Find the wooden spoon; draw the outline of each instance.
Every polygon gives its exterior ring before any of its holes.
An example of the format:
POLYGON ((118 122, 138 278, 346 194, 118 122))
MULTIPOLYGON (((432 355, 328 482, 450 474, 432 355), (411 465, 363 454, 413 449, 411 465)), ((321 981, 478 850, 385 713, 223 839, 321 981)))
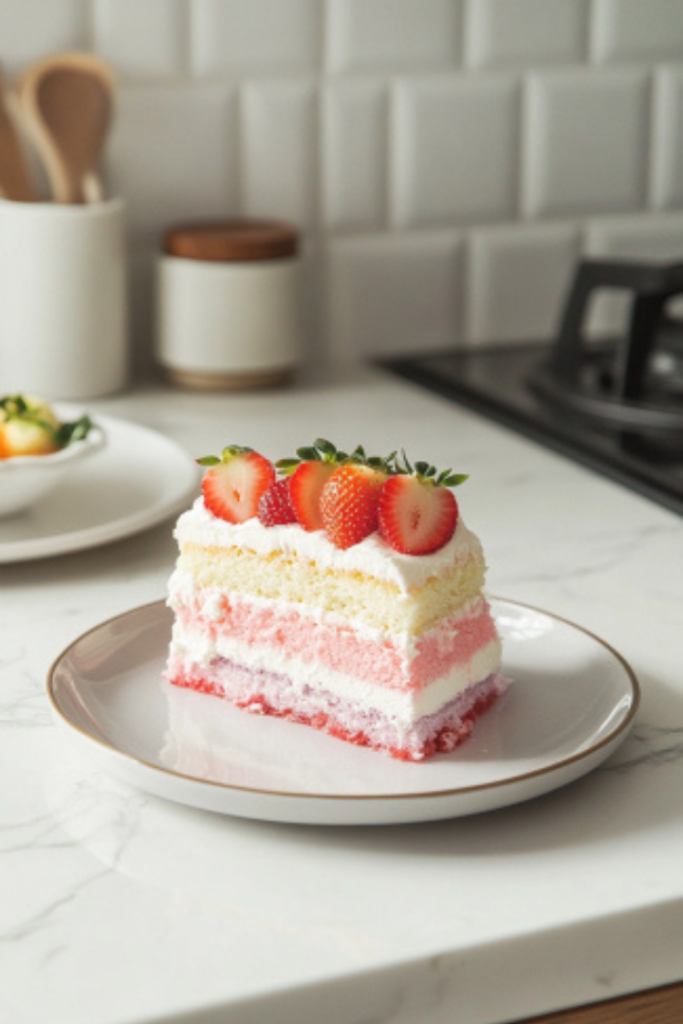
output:
POLYGON ((99 201, 102 197, 102 189, 97 172, 97 168, 110 123, 113 104, 113 77, 107 65, 95 56, 87 53, 74 52, 53 55, 35 63, 24 72, 17 86, 17 94, 26 125, 45 167, 53 197, 57 202, 68 204, 99 201))
POLYGON ((37 198, 29 174, 20 138, 9 105, 9 99, 5 90, 2 72, 0 69, 0 195, 7 199, 24 202, 31 202, 37 198))

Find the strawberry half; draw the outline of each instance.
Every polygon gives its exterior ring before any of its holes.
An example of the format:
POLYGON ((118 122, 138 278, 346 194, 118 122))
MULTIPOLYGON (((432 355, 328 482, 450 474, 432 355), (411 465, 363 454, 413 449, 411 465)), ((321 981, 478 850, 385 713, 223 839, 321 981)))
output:
POLYGON ((285 477, 278 480, 269 487, 260 498, 258 505, 258 519, 264 526, 271 527, 293 523, 297 521, 290 493, 290 478, 285 477))
POLYGON ((197 460, 201 465, 210 466, 202 479, 202 490, 205 507, 217 517, 231 523, 240 523, 257 515, 259 503, 262 496, 275 481, 275 469, 271 462, 253 450, 237 446, 224 448, 221 458, 210 456, 197 460))
POLYGON ((320 500, 320 508, 326 536, 338 548, 345 549, 359 543, 378 528, 377 510, 380 491, 386 479, 386 474, 367 465, 349 464, 335 470, 323 488, 320 500))
POLYGON ((330 476, 334 473, 336 467, 334 463, 312 460, 302 462, 289 478, 291 499, 297 521, 306 531, 315 531, 323 528, 323 523, 320 507, 320 501, 321 493, 330 476))
POLYGON ((432 481, 413 476, 401 474, 389 478, 384 485, 379 497, 377 516, 381 534, 388 544, 398 552, 416 555, 427 554, 437 550, 447 543, 454 533, 458 518, 458 505, 451 490, 432 481))

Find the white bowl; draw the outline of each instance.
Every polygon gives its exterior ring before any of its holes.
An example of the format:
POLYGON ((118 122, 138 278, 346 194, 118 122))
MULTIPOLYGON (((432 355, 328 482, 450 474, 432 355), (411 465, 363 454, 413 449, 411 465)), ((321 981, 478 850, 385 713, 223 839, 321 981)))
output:
POLYGON ((102 449, 105 444, 105 435, 99 427, 93 426, 87 436, 51 454, 28 456, 16 456, 0 460, 0 519, 24 511, 45 497, 52 489, 63 482, 73 468, 85 458, 102 449))

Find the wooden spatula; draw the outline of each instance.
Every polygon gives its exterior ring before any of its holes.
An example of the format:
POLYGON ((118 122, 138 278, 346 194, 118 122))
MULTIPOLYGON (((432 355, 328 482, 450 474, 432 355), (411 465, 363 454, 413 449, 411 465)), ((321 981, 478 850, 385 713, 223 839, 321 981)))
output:
POLYGON ((37 198, 29 174, 20 138, 13 117, 9 108, 8 99, 4 86, 2 71, 0 69, 0 195, 7 199, 25 202, 33 201, 37 198))
POLYGON ((103 197, 97 167, 110 124, 113 104, 113 77, 107 65, 93 54, 74 52, 53 55, 35 63, 24 72, 17 86, 17 95, 27 129, 44 165, 53 197, 57 202, 70 204, 97 201, 103 197))

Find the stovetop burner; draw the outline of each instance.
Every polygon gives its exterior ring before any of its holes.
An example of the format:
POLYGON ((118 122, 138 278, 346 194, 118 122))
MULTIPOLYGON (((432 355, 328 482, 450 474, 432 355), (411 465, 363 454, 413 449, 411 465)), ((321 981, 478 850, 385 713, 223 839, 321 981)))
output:
POLYGON ((613 427, 633 429, 640 432, 683 431, 683 382, 681 367, 683 349, 680 325, 667 316, 667 305, 683 291, 683 264, 663 265, 586 260, 579 264, 562 318, 557 340, 548 359, 533 370, 528 383, 538 394, 565 409, 613 427), (596 351, 585 339, 585 325, 593 293, 602 289, 620 289, 631 293, 631 310, 627 332, 606 350, 596 351))
POLYGON ((437 352, 383 361, 379 364, 395 373, 465 405, 571 457, 674 510, 683 514, 683 327, 667 315, 667 305, 674 296, 683 292, 683 263, 668 266, 585 260, 578 268, 556 341, 472 350, 437 352), (598 343, 585 341, 583 327, 592 293, 601 288, 627 288, 632 294, 630 322, 625 336, 598 343))

